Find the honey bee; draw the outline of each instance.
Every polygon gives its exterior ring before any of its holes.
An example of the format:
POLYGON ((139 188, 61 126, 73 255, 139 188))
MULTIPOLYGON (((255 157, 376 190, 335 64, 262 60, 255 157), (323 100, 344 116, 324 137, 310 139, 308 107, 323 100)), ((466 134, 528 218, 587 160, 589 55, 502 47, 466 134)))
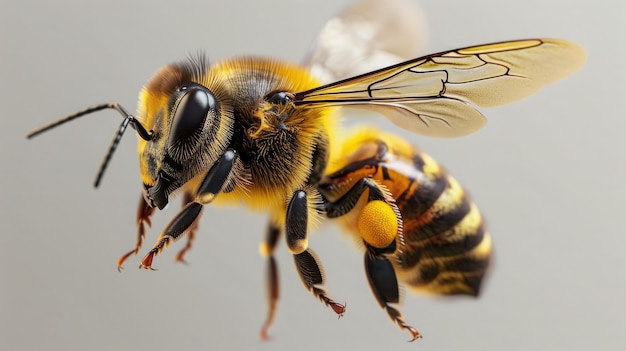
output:
MULTIPOLYGON (((313 223, 325 217, 340 219, 365 249, 365 272, 376 299, 396 324, 411 333, 411 341, 421 337, 419 330, 407 324, 401 312, 393 304, 399 304, 399 284, 424 293, 477 295, 490 258, 491 241, 479 212, 459 184, 434 161, 399 137, 365 127, 348 136, 341 134, 338 109, 342 107, 358 107, 378 112, 397 125, 418 134, 437 137, 460 137, 480 129, 487 121, 475 107, 499 106, 525 97, 577 70, 584 63, 585 53, 578 45, 558 39, 525 39, 461 48, 420 57, 361 74, 352 75, 367 65, 355 65, 357 57, 360 63, 400 61, 402 54, 391 49, 370 50, 374 43, 367 40, 349 46, 342 42, 332 44, 322 36, 306 65, 298 65, 271 58, 238 57, 211 64, 203 54, 160 68, 140 93, 137 114, 133 115, 115 101, 81 110, 30 132, 28 138, 85 115, 105 109, 114 109, 124 118, 101 165, 94 184, 97 188, 119 141, 130 124, 137 133, 140 174, 143 185, 137 213, 137 239, 135 248, 119 258, 118 269, 130 255, 138 254, 155 208, 163 209, 175 194, 182 194, 183 207, 167 225, 139 266, 151 270, 154 258, 172 242, 186 235, 187 243, 177 256, 179 262, 191 247, 204 206, 211 203, 243 205, 251 209, 269 212, 269 225, 260 249, 267 262, 268 313, 260 334, 266 339, 278 304, 279 280, 274 251, 283 235, 303 284, 312 294, 340 316, 347 310, 344 304, 337 303, 324 288, 322 262, 310 247, 307 239, 313 223)), ((379 34, 385 31, 380 15, 358 17, 364 7, 372 10, 372 1, 364 1, 334 20, 348 29, 358 22, 379 34)), ((377 3, 378 8, 387 8, 388 4, 377 3)), ((407 12, 403 4, 397 11, 407 12)))

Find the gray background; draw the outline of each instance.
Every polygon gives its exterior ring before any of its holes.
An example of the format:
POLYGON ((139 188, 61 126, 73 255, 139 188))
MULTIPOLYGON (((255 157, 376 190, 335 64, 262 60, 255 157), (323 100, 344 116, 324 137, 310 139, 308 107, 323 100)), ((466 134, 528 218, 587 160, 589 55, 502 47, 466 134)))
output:
MULTIPOLYGON (((155 260, 156 273, 134 269, 139 260, 132 257, 121 275, 115 268, 116 258, 135 244, 134 210, 140 191, 134 136, 125 137, 98 192, 91 187, 93 177, 120 119, 113 111, 99 113, 27 142, 23 136, 28 130, 54 118, 92 104, 116 100, 133 111, 138 90, 159 66, 202 48, 215 60, 239 54, 263 54, 300 62, 324 22, 346 6, 350 1, 126 1, 5 1, 0 2, 1 100, 2 105, 0 196, 2 200, 0 262, 0 350, 185 350, 189 349, 332 350, 418 349, 423 350, 622 350, 626 323, 624 267, 626 177, 624 132, 626 125, 623 108, 626 52, 623 1, 424 1, 430 39, 423 53, 488 42, 538 36, 559 37, 574 41, 587 48, 588 60, 582 71, 519 103, 484 111, 491 123, 474 135, 456 140, 436 140, 405 134, 447 167, 473 195, 488 220, 496 249, 495 265, 481 298, 447 300, 408 295, 403 310, 409 322, 418 327, 426 337, 412 345, 404 342, 409 336, 392 325, 371 295, 363 273, 361 256, 332 224, 323 226, 309 241, 325 263, 329 291, 340 301, 348 301, 348 311, 341 321, 304 290, 282 243, 279 250, 283 292, 271 343, 260 343, 257 337, 266 309, 263 293, 263 260, 256 254, 265 223, 264 215, 209 206, 187 266, 172 263, 180 243, 155 260)), ((171 206, 163 213, 156 213, 143 255, 179 206, 171 206)), ((374 120, 397 132, 381 119, 374 120)))

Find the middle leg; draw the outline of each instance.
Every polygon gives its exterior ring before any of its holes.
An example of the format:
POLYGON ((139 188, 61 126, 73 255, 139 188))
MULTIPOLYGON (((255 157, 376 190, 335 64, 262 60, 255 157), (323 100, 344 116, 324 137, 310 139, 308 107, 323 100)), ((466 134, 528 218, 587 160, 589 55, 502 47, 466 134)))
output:
POLYGON ((321 263, 314 252, 308 248, 308 226, 310 211, 318 211, 314 206, 310 206, 309 201, 309 196, 305 190, 298 190, 293 195, 289 203, 287 208, 285 229, 288 248, 293 255, 296 267, 303 283, 310 292, 327 306, 331 307, 340 317, 345 311, 345 305, 335 302, 324 289, 318 286, 324 284, 324 278, 321 267, 321 263))
POLYGON ((259 248, 262 256, 267 257, 266 272, 266 292, 268 307, 268 311, 266 319, 261 329, 260 334, 261 341, 269 339, 268 332, 269 327, 273 324, 280 294, 278 266, 274 254, 278 240, 282 231, 281 227, 270 220, 266 234, 266 238, 259 248))

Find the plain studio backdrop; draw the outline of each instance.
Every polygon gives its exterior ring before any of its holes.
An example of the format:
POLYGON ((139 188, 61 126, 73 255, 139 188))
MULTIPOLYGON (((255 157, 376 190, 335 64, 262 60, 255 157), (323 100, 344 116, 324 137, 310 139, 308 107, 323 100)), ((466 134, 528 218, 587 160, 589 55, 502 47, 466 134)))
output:
MULTIPOLYGON (((86 106, 116 100, 133 111, 140 88, 160 66, 202 49, 214 61, 234 55, 259 54, 300 62, 323 24, 351 2, 344 0, 293 1, 43 1, 23 2, 3 0, 0 4, 2 138, 1 142, 0 350, 244 350, 382 350, 617 350, 624 346, 625 311, 626 179, 624 92, 626 46, 624 42, 624 3, 612 1, 425 1, 421 4, 428 21, 428 41, 421 54, 477 44, 530 37, 556 37, 573 41, 587 49, 588 59, 581 71, 520 102, 483 111, 490 123, 472 136, 451 140, 438 140, 405 133, 380 118, 366 120, 404 135, 442 163, 465 186, 483 211, 495 243, 495 263, 480 298, 441 299, 407 294, 402 310, 408 322, 419 328, 425 337, 409 345, 409 335, 392 324, 373 298, 363 273, 362 256, 332 223, 322 225, 309 241, 325 264, 329 292, 340 302, 348 302, 347 314, 341 319, 304 290, 283 242, 278 247, 282 295, 270 342, 261 343, 257 336, 266 312, 263 280, 265 263, 257 253, 265 228, 265 216, 239 208, 207 207, 187 266, 172 262, 180 242, 155 259, 156 272, 137 270, 138 257, 130 257, 122 274, 116 270, 116 258, 134 246, 136 205, 141 189, 133 132, 123 140, 98 191, 91 184, 101 159, 121 119, 114 111, 100 112, 28 141, 25 132, 50 120, 86 106)), ((160 231, 179 208, 177 202, 156 214, 140 257, 148 251, 160 231)))

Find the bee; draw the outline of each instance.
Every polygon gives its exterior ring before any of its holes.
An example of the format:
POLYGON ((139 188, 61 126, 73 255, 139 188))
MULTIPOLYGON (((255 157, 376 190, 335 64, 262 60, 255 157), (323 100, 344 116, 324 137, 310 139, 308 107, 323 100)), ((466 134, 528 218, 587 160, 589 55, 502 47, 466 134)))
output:
MULTIPOLYGON (((264 340, 275 317, 279 293, 278 266, 273 253, 283 236, 305 288, 341 317, 347 306, 335 301, 323 287, 325 281, 321 260, 309 246, 308 237, 314 223, 324 218, 338 218, 365 249, 365 272, 375 298, 397 325, 411 334, 411 341, 422 336, 418 329, 406 323, 402 314, 394 305, 399 303, 399 284, 425 293, 477 295, 490 258, 491 241, 478 210, 455 179, 447 175, 435 161, 400 138, 369 127, 345 137, 340 128, 340 107, 359 107, 378 112, 403 129, 433 137, 459 137, 478 130, 487 122, 477 108, 506 104, 531 95, 545 85, 566 77, 584 64, 584 49, 567 41, 552 39, 525 39, 462 48, 419 57, 360 74, 352 74, 373 62, 399 61, 403 54, 391 49, 371 50, 375 43, 368 39, 348 46, 345 41, 330 43, 339 22, 347 29, 365 25, 376 34, 384 33, 383 15, 388 22, 398 14, 382 14, 389 5, 364 1, 334 20, 334 25, 326 29, 306 64, 298 65, 271 58, 238 57, 211 64, 203 54, 161 67, 140 92, 136 116, 114 101, 76 112, 30 132, 28 138, 85 115, 107 109, 115 110, 124 117, 94 180, 97 187, 118 144, 129 125, 136 131, 142 191, 136 216, 137 236, 135 247, 119 259, 118 268, 141 247, 156 208, 163 209, 176 194, 182 194, 183 207, 166 226, 139 266, 151 270, 155 259, 168 245, 186 235, 189 240, 176 257, 180 262, 191 247, 204 207, 210 203, 239 205, 269 213, 269 225, 259 251, 266 257, 268 312, 260 333, 264 340), (360 16, 365 7, 371 15, 360 16)), ((396 12, 407 12, 404 4, 396 12)))

